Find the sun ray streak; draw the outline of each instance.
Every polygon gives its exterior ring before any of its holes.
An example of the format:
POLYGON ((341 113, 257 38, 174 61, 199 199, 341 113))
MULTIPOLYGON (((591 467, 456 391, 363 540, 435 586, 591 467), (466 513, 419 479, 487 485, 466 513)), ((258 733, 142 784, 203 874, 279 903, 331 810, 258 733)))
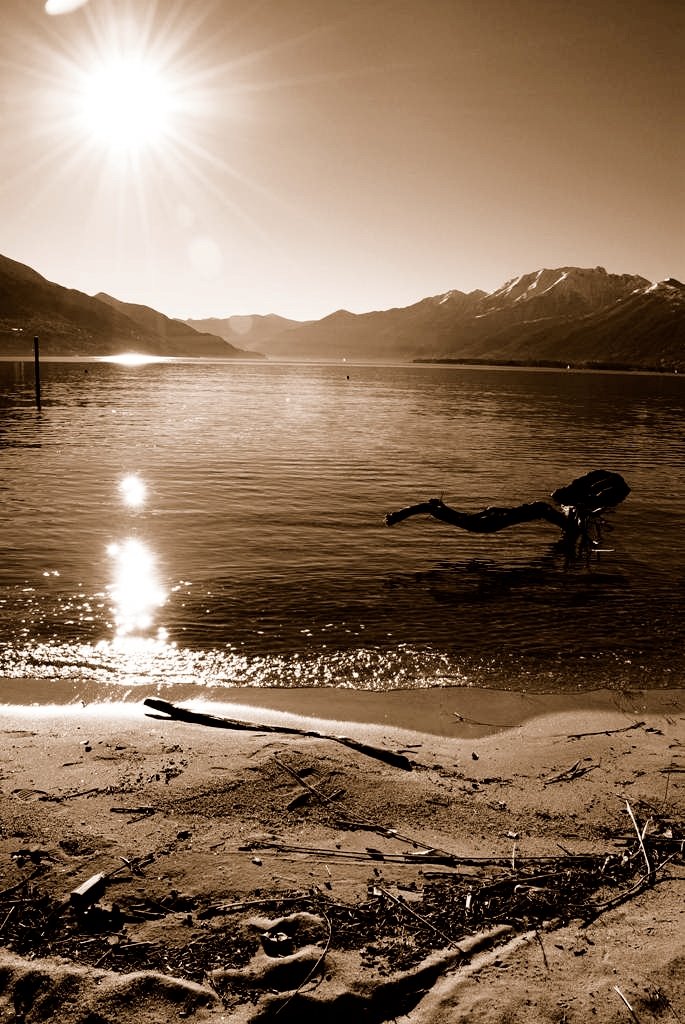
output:
MULTIPOLYGON (((58 200, 61 217, 56 219, 54 231, 69 230, 69 244, 86 257, 96 236, 106 235, 117 276, 124 263, 135 263, 138 279, 134 289, 162 274, 174 277, 176 256, 193 261, 193 246, 208 241, 222 255, 234 244, 231 240, 245 225, 246 247, 263 242, 281 254, 275 222, 280 216, 302 226, 308 216, 301 203, 278 188, 268 188, 269 174, 254 162, 261 119, 271 133, 278 118, 294 116, 299 130, 303 114, 281 98, 290 89, 299 103, 298 91, 384 73, 382 67, 326 67, 315 73, 286 73, 299 51, 316 40, 327 41, 337 25, 359 17, 358 10, 336 19, 317 16, 294 27, 279 13, 262 19, 259 11, 272 5, 261 0, 228 15, 221 0, 198 4, 175 0, 92 0, 73 18, 27 16, 26 36, 11 49, 28 56, 25 64, 13 55, 7 59, 23 82, 23 98, 9 115, 16 127, 30 125, 30 183, 25 209, 35 219, 58 200), (277 94, 273 107, 259 95, 277 94), (77 217, 81 233, 68 229, 77 217)), ((17 191, 27 180, 12 168, 0 187, 17 191)), ((219 274, 221 258, 210 272, 219 274)), ((206 274, 198 259, 195 271, 206 274)))
MULTIPOLYGON (((189 154, 177 149, 175 156, 176 165, 173 170, 180 187, 188 188, 189 183, 193 183, 201 189, 205 195, 213 196, 225 208, 230 210, 262 240, 270 240, 271 236, 267 228, 261 226, 255 218, 251 217, 243 205, 231 197, 225 189, 218 186, 205 170, 192 160, 190 153, 195 152, 199 158, 204 157, 205 151, 201 148, 186 143, 189 154)), ((216 166, 224 173, 229 174, 236 181, 261 195, 282 208, 287 208, 287 204, 256 184, 253 179, 247 179, 224 162, 218 161, 216 166)), ((208 163, 213 164, 212 160, 208 159, 208 163)))

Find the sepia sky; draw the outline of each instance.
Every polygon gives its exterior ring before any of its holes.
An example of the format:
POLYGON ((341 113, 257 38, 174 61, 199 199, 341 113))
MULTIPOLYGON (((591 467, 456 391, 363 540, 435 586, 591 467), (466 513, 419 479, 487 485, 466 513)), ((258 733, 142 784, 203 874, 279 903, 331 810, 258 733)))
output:
POLYGON ((181 317, 275 312, 296 319, 317 318, 343 307, 356 312, 402 305, 448 290, 495 289, 511 276, 545 267, 602 265, 612 272, 685 278, 685 162, 682 103, 685 92, 685 5, 676 0, 149 0, 2 0, 0 19, 0 253, 31 266, 49 279, 91 294, 101 291, 181 317))

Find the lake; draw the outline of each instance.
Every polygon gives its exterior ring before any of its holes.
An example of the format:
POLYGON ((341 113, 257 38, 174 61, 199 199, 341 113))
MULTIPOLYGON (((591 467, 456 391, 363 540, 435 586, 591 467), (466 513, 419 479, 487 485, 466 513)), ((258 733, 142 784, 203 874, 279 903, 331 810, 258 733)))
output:
POLYGON ((685 556, 681 539, 685 501, 685 398, 681 376, 445 366, 172 361, 127 365, 112 362, 42 361, 42 412, 35 410, 32 362, 0 361, 0 676, 51 681, 56 698, 69 680, 86 681, 105 699, 181 685, 218 698, 229 687, 343 687, 378 690, 448 685, 538 690, 681 686, 685 677, 682 626, 685 603, 685 556), (610 516, 602 553, 570 566, 556 546, 560 531, 546 523, 524 524, 490 535, 473 535, 421 516, 386 528, 385 513, 436 495, 462 511, 533 501, 595 467, 623 474, 632 492, 610 516))

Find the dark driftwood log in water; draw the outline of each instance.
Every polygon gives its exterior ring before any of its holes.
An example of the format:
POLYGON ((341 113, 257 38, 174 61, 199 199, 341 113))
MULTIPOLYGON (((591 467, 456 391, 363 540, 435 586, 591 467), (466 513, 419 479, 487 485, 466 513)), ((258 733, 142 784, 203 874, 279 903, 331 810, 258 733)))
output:
POLYGON ((471 532, 492 533, 520 523, 543 520, 559 527, 567 538, 578 538, 587 533, 589 522, 608 509, 617 505, 630 493, 630 489, 620 474, 602 470, 594 470, 568 485, 553 492, 552 497, 559 507, 542 500, 511 507, 489 507, 481 511, 469 513, 453 509, 437 498, 415 504, 388 514, 385 519, 387 525, 392 526, 415 515, 427 514, 438 520, 471 532))
POLYGON ((440 499, 431 499, 388 514, 385 521, 388 526, 392 526, 410 517, 421 514, 428 514, 439 520, 471 532, 491 533, 516 524, 544 519, 565 530, 568 526, 567 515, 543 500, 514 507, 489 507, 481 511, 471 513, 461 512, 448 506, 440 499))

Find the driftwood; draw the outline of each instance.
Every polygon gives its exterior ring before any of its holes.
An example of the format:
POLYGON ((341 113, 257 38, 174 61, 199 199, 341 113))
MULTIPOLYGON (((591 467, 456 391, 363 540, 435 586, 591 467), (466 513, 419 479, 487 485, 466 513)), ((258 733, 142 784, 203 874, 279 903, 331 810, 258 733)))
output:
POLYGON ((627 726, 614 729, 609 729, 592 732, 587 732, 571 734, 566 734, 566 739, 576 739, 588 737, 603 736, 613 735, 630 731, 645 726, 645 721, 639 721, 627 726))
POLYGON ((294 727, 255 724, 199 712, 194 712, 158 698, 145 698, 144 704, 164 714, 149 716, 175 720, 217 728, 272 733, 289 734, 328 740, 342 744, 363 754, 404 770, 412 771, 412 762, 402 754, 366 744, 347 737, 330 735, 294 727))
POLYGON ((393 526, 413 516, 427 514, 440 521, 473 533, 493 533, 517 524, 542 520, 560 528, 565 540, 596 546, 601 538, 601 514, 621 503, 631 491, 620 474, 604 470, 594 470, 575 480, 567 486, 555 490, 551 496, 556 505, 541 500, 510 507, 489 507, 477 512, 465 512, 454 509, 444 503, 441 498, 430 499, 387 514, 385 518, 386 525, 393 526))

